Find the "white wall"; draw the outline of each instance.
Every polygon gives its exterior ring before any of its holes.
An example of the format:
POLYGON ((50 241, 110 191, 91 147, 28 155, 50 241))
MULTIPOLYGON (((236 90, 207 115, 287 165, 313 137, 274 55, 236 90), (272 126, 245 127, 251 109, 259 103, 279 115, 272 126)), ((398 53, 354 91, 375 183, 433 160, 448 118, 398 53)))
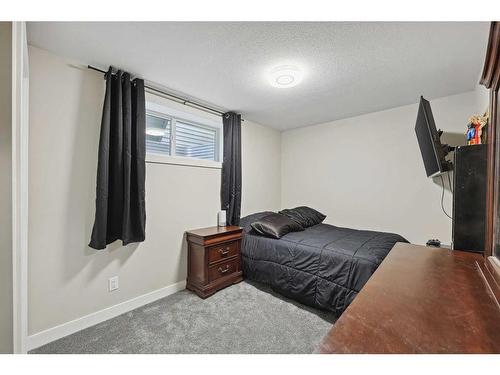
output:
POLYGON ((11 123, 12 95, 11 87, 12 73, 12 43, 11 22, 0 22, 0 141, 0 246, 0 353, 11 353, 13 348, 12 292, 12 177, 12 127, 11 123))
MULTIPOLYGON (((216 212, 220 209, 220 169, 161 164, 146 164, 146 192, 147 228, 145 242, 122 247, 117 242, 104 251, 94 251, 87 246, 93 224, 98 140, 104 89, 102 74, 75 67, 76 63, 30 46, 30 163, 29 268, 29 334, 33 334, 160 288, 185 280, 186 276, 186 248, 183 237, 184 231, 193 228, 216 225, 216 212), (115 274, 120 277, 120 290, 109 293, 107 289, 107 279, 115 274)), ((244 185, 243 198, 244 211, 259 209, 265 205, 278 208, 280 192, 279 184, 280 168, 279 159, 280 133, 245 121, 242 139, 243 181, 244 185), (258 159, 254 148, 262 142, 269 145, 269 149, 260 149, 258 159), (261 184, 262 176, 268 176, 273 186, 261 184)))
MULTIPOLYGON (((395 232, 402 235, 412 242, 422 244, 431 238, 438 238, 445 243, 451 243, 451 220, 440 211, 441 187, 439 179, 432 180, 426 177, 414 130, 418 105, 416 104, 290 131, 282 132, 282 206, 310 205, 327 214, 326 222, 339 226, 395 232)), ((486 89, 479 88, 475 91, 433 100, 431 104, 437 127, 445 130, 444 140, 452 144, 463 142, 467 122, 470 115, 484 112, 488 105, 486 89)), ((445 208, 451 213, 451 194, 447 192, 445 198, 445 208)))
POLYGON ((241 212, 242 216, 261 211, 269 210, 275 211, 280 209, 281 195, 281 133, 275 130, 246 120, 242 124, 242 207, 241 212))

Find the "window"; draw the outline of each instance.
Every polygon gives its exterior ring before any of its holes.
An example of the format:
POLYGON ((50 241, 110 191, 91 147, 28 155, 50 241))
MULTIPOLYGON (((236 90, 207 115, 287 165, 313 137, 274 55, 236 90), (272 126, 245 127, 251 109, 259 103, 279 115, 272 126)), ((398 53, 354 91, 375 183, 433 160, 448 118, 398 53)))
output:
POLYGON ((169 163, 197 165, 220 167, 221 143, 221 125, 215 121, 158 105, 154 103, 148 103, 146 115, 146 151, 149 159, 158 162, 165 162, 169 163), (207 164, 203 161, 216 162, 216 164, 207 164))
POLYGON ((148 113, 146 116, 146 150, 153 153, 165 155, 170 155, 171 145, 171 127, 172 121, 168 118, 163 118, 153 114, 148 113))

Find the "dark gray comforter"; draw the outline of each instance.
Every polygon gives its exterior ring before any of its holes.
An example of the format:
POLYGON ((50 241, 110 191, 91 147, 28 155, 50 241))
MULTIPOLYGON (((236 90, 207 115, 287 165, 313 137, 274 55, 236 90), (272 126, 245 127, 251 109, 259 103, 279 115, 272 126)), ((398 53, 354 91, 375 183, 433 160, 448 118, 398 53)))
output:
POLYGON ((240 223, 245 232, 242 248, 242 269, 246 278, 267 284, 279 293, 308 305, 332 311, 340 315, 352 301, 392 248, 396 242, 409 242, 397 234, 343 228, 325 224, 320 224, 310 227, 303 231, 289 233, 278 240, 259 235, 250 228, 252 222, 270 213, 262 212, 242 218, 240 223))

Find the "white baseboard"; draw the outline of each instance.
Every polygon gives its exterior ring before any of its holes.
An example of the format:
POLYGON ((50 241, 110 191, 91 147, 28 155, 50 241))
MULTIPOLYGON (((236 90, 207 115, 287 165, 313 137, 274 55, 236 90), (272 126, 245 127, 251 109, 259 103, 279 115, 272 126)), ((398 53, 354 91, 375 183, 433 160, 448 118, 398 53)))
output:
POLYGON ((27 347, 28 351, 39 347, 56 340, 92 326, 120 315, 165 297, 181 290, 185 289, 186 282, 182 281, 140 296, 82 317, 62 324, 29 336, 27 340, 27 347))

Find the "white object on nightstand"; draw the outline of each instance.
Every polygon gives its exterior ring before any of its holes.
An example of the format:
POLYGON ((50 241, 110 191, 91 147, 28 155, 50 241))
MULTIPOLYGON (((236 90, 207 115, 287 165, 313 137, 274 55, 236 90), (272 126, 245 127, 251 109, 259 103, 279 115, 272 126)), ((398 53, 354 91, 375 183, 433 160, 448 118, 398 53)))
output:
POLYGON ((221 226, 226 226, 226 211, 224 210, 218 212, 218 218, 217 223, 218 221, 218 226, 223 227, 221 226))

